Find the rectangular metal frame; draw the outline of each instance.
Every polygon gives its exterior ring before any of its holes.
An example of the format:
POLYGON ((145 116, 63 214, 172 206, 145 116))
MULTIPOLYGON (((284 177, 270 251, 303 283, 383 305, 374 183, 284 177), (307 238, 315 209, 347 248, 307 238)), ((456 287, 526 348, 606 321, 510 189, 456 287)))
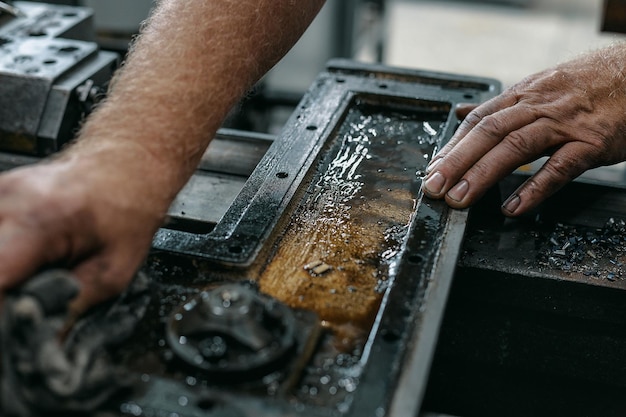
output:
MULTIPOLYGON (((227 212, 209 233, 201 234, 163 228, 156 234, 153 244, 156 249, 161 249, 243 267, 251 264, 288 205, 327 139, 356 95, 373 95, 425 100, 450 103, 453 109, 455 104, 463 102, 480 102, 494 95, 501 88, 495 80, 423 71, 393 69, 380 65, 362 65, 346 60, 333 60, 313 84, 292 115, 283 131, 260 162, 227 212)), ((445 137, 449 138, 456 127, 457 120, 452 110, 445 137)), ((204 204, 209 208, 212 199, 207 195, 204 204)))

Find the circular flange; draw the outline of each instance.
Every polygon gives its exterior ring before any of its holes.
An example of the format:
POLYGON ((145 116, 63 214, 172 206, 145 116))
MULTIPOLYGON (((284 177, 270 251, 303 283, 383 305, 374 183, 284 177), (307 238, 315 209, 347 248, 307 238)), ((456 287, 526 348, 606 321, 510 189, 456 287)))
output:
POLYGON ((292 312, 287 306, 272 298, 241 284, 226 284, 210 291, 204 291, 174 311, 167 320, 166 337, 170 347, 179 358, 196 369, 228 379, 234 380, 255 378, 268 374, 281 366, 285 357, 291 352, 295 342, 295 318, 292 312))

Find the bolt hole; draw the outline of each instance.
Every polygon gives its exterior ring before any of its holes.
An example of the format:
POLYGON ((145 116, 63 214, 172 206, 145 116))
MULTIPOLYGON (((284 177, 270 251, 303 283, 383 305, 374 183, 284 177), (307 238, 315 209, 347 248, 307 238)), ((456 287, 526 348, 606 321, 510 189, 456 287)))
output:
POLYGON ((57 50, 61 53, 71 53, 75 52, 79 50, 79 48, 75 46, 67 46, 65 47, 60 48, 57 50))
POLYGON ((346 80, 343 78, 336 78, 336 82, 339 83, 344 83, 346 80))
POLYGON ((310 125, 305 128, 310 131, 314 131, 318 129, 318 127, 314 125, 310 125))
POLYGON ((388 87, 388 85, 383 83, 384 84, 380 84, 379 87, 379 88, 383 89, 387 89, 388 87))
POLYGON ((28 35, 31 37, 43 37, 47 35, 46 32, 42 31, 33 31, 28 33, 28 35))
POLYGON ((202 398, 204 399, 200 399, 197 403, 197 407, 202 410, 207 411, 213 410, 217 405, 216 401, 213 400, 208 398, 202 398))
POLYGON ((387 342, 395 342, 399 340, 400 339, 400 335, 397 331, 385 329, 381 330, 381 337, 387 342))
POLYGON ((287 172, 279 172, 276 174, 276 178, 277 177, 281 179, 284 179, 288 177, 289 176, 287 172))
POLYGON ((232 246, 228 249, 230 253, 236 254, 240 254, 243 252, 243 248, 240 246, 232 246))
POLYGON ((53 59, 50 59, 43 61, 43 64, 48 65, 52 65, 57 63, 57 61, 53 59))
POLYGON ((424 260, 424 258, 420 255, 416 254, 412 254, 414 255, 411 255, 407 258, 409 263, 414 264, 419 264, 423 262, 424 260))
POLYGON ((467 93, 462 96, 466 99, 474 99, 474 95, 472 94, 467 93))
POLYGON ((75 12, 64 12, 62 16, 66 18, 72 18, 77 16, 77 13, 75 12))

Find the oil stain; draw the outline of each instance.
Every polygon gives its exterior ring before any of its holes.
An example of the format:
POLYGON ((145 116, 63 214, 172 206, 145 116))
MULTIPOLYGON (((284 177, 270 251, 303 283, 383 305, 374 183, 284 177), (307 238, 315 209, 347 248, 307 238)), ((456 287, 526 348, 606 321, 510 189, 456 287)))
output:
POLYGON ((306 195, 290 220, 273 256, 259 278, 260 289, 293 307, 315 310, 328 326, 339 333, 337 339, 346 342, 346 347, 358 342, 366 334, 378 310, 382 296, 380 289, 382 283, 390 281, 419 196, 421 180, 419 173, 423 171, 435 149, 448 114, 438 109, 380 107, 366 101, 356 101, 348 111, 338 129, 331 137, 310 180, 306 195), (340 333, 346 328, 351 330, 344 335, 340 333))

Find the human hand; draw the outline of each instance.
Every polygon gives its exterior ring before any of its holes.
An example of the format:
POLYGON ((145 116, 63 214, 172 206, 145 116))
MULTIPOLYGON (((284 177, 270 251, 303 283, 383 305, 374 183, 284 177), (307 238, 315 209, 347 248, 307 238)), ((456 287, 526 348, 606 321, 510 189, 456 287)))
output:
POLYGON ((166 205, 152 198, 150 188, 145 178, 134 175, 131 169, 106 163, 106 156, 99 156, 103 163, 98 164, 92 156, 74 155, 0 174, 0 290, 4 292, 43 269, 50 267, 69 268, 81 285, 80 294, 71 307, 77 315, 90 306, 122 292, 136 272, 147 253, 154 233, 161 223, 166 205))
POLYGON ((435 199, 444 198, 452 208, 465 208, 473 204, 493 185, 520 166, 546 155, 551 155, 545 164, 510 196, 503 203, 502 210, 505 215, 516 216, 529 210, 588 169, 620 162, 626 160, 626 79, 623 68, 626 63, 626 46, 621 44, 602 49, 528 77, 498 96, 471 111, 450 140, 430 162, 423 185, 424 194, 435 199))

